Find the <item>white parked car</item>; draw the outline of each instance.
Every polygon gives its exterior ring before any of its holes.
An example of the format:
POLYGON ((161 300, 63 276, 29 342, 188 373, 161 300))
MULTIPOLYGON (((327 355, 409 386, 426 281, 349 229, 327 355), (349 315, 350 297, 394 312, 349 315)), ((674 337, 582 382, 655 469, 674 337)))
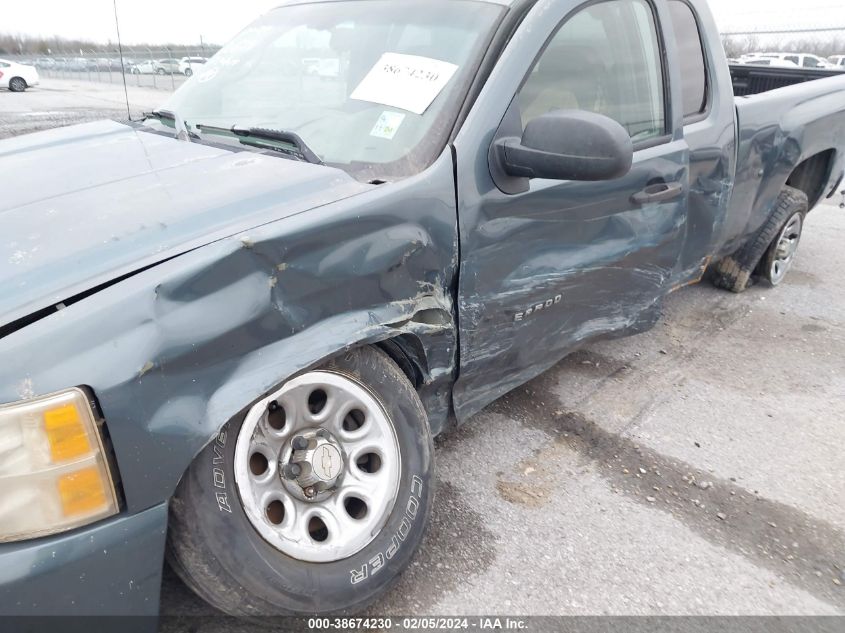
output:
POLYGON ((154 74, 163 75, 167 74, 167 71, 163 65, 157 61, 153 60, 145 60, 136 63, 131 69, 132 74, 154 74))
POLYGON ((39 84, 40 81, 37 69, 34 66, 21 64, 6 60, 0 59, 0 88, 7 88, 13 92, 23 92, 28 88, 39 84))
POLYGON ((743 56, 738 63, 746 65, 763 66, 786 68, 799 68, 797 63, 789 60, 779 59, 780 58, 765 57, 743 56))
POLYGON ((202 66, 208 61, 207 58, 201 57, 183 57, 179 63, 179 72, 189 77, 193 75, 196 66, 202 66))
POLYGON ((804 68, 825 69, 831 69, 835 66, 822 57, 812 54, 788 53, 761 53, 752 55, 749 57, 758 58, 776 59, 781 61, 790 62, 796 66, 804 68))

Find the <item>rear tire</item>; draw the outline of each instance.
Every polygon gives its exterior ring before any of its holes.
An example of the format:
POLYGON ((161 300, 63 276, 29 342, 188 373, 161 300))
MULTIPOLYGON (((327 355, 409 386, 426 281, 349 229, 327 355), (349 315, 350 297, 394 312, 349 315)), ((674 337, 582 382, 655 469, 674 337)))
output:
POLYGON ((779 275, 773 275, 773 264, 783 232, 796 217, 800 216, 798 234, 795 243, 796 249, 804 218, 807 214, 809 205, 807 197, 802 191, 789 187, 784 187, 780 194, 774 211, 767 222, 753 239, 733 255, 718 262, 713 269, 712 282, 715 286, 736 293, 742 293, 753 283, 756 277, 762 277, 773 285, 777 285, 782 281, 792 262, 793 250, 783 273, 779 275))
POLYGON ((12 77, 9 82, 9 90, 13 92, 24 92, 27 88, 27 84, 25 80, 20 77, 12 77))
POLYGON ((186 77, 190 77, 193 75, 193 71, 189 68, 187 68, 184 73, 184 74, 186 77))
POLYGON ((387 590, 408 566, 423 536, 432 500, 432 441, 425 412, 411 383, 384 352, 367 346, 346 353, 318 369, 293 378, 226 425, 215 440, 197 458, 183 478, 171 503, 168 555, 173 569, 199 596, 223 612, 235 616, 347 614, 361 610, 387 590), (304 473, 324 473, 331 460, 317 447, 313 461, 299 461, 317 439, 330 437, 344 457, 333 488, 323 489, 310 501, 299 494, 312 486, 291 475, 291 465, 300 464, 304 473), (367 496, 367 485, 381 491, 381 476, 395 477, 387 487, 393 494, 367 496), (384 459, 361 467, 362 452, 379 451, 384 459), (318 433, 307 440, 308 449, 296 444, 319 425, 318 433), (352 545, 346 541, 359 530, 365 537, 352 545), (312 533, 313 515, 327 519, 312 533), (312 409, 312 397, 320 390, 321 405, 312 409), (350 516, 333 518, 345 507, 350 516), (373 423, 380 431, 370 436, 373 423), (382 439, 394 448, 382 448, 382 439), (355 521, 367 524, 358 530, 355 521))

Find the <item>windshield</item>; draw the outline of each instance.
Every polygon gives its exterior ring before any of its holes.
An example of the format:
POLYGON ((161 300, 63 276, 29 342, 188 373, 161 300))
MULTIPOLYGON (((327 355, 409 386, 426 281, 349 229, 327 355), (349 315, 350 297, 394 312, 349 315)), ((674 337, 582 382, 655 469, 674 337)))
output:
POLYGON ((324 163, 344 169, 360 179, 405 177, 420 172, 432 162, 444 146, 464 96, 502 10, 500 6, 471 0, 353 0, 284 6, 274 10, 247 28, 203 66, 163 107, 179 114, 193 133, 203 126, 262 128, 295 132, 324 163))

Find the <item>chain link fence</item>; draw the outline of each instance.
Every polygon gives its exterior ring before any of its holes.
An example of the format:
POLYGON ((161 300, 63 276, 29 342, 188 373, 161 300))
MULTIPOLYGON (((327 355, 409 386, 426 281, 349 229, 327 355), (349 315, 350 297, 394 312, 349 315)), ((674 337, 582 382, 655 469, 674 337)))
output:
MULTIPOLYGON (((71 79, 108 83, 122 83, 125 72, 128 85, 172 91, 178 88, 212 56, 219 50, 220 46, 172 46, 168 47, 124 46, 122 64, 119 51, 98 47, 89 49, 75 48, 65 42, 63 51, 58 39, 48 44, 60 46, 47 55, 4 55, 4 57, 36 66, 43 78, 71 79)), ((729 9, 722 9, 714 3, 714 8, 722 35, 722 41, 729 58, 737 58, 749 54, 771 52, 814 54, 822 58, 845 55, 845 5, 831 1, 830 5, 814 11, 774 10, 769 6, 761 7, 762 0, 755 1, 729 9)), ((29 43, 21 41, 19 50, 26 50, 23 46, 29 43)))
POLYGON ((749 0, 742 3, 736 3, 729 8, 715 3, 716 15, 727 54, 731 57, 760 52, 776 52, 818 55, 822 59, 845 54, 845 3, 833 0, 822 3, 815 2, 805 8, 789 8, 760 0, 749 0))
POLYGON ((207 46, 194 48, 170 48, 124 47, 122 58, 118 50, 109 51, 79 50, 39 56, 31 55, 6 55, 7 59, 36 66, 42 78, 50 78, 107 83, 122 83, 124 73, 128 85, 173 91, 195 73, 200 71, 208 60, 220 48, 207 46))

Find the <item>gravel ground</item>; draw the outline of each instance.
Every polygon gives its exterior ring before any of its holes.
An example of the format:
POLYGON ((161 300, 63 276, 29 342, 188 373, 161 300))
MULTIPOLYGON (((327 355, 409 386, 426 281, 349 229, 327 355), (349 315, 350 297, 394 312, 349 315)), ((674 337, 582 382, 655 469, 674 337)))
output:
MULTIPOLYGON (((703 284, 672 294, 656 329, 634 338, 592 344, 529 384, 497 401, 456 432, 437 441, 438 494, 428 535, 416 561, 393 592, 372 609, 372 614, 649 615, 845 615, 845 362, 845 211, 828 204, 811 213, 796 264, 785 285, 775 290, 758 287, 738 297, 703 284)), ((122 93, 53 81, 24 95, 0 94, 0 136, 120 112, 122 93)), ((215 614, 167 571, 162 595, 163 631, 198 631, 197 620, 178 616, 215 614)), ((249 631, 248 625, 211 617, 198 628, 203 631, 249 631)), ((134 108, 156 107, 165 94, 148 90, 131 94, 134 108)))

